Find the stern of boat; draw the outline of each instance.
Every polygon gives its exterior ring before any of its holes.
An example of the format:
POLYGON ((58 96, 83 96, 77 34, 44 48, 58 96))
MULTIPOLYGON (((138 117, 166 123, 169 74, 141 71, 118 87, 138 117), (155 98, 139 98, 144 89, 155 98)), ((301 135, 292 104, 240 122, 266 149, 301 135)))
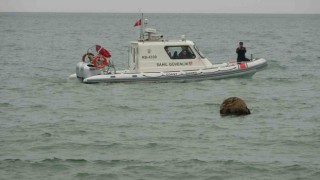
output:
POLYGON ((82 81, 87 78, 90 77, 94 76, 99 75, 101 74, 101 70, 90 64, 83 62, 79 62, 76 66, 76 77, 82 81))

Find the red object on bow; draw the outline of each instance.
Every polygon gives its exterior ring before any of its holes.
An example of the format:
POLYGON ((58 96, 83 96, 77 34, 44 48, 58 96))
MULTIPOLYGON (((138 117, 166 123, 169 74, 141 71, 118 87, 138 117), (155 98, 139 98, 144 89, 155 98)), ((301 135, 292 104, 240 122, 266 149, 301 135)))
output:
POLYGON ((142 25, 141 24, 141 19, 139 19, 134 25, 134 27, 142 25))
POLYGON ((111 57, 111 53, 110 55, 109 51, 106 50, 106 49, 99 45, 96 45, 96 50, 98 53, 99 54, 100 54, 108 58, 111 57))

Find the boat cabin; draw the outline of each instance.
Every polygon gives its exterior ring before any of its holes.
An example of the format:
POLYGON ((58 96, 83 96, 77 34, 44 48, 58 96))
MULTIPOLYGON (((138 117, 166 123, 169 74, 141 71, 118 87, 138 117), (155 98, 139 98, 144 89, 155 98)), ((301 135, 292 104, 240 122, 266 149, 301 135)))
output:
POLYGON ((131 42, 129 48, 128 69, 130 73, 151 72, 181 71, 195 70, 200 69, 208 68, 212 65, 210 61, 206 58, 202 54, 196 46, 192 41, 187 40, 183 37, 179 40, 164 40, 162 35, 157 35, 155 29, 146 29, 145 34, 141 40, 131 42))

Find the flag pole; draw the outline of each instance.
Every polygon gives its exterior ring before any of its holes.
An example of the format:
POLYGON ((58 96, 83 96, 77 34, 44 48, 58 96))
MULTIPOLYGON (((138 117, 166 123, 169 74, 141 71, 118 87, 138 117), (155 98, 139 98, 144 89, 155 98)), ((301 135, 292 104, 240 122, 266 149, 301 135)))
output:
POLYGON ((144 38, 144 24, 143 13, 141 13, 141 20, 140 33, 140 40, 143 40, 144 38))

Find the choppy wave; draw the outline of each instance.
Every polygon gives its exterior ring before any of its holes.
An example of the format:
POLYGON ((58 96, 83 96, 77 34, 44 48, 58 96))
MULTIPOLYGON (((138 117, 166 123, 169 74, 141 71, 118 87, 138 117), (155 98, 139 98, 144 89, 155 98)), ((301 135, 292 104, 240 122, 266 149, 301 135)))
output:
MULTIPOLYGON (((196 159, 188 159, 181 161, 175 159, 163 161, 120 160, 96 160, 74 159, 65 159, 53 158, 34 162, 34 161, 15 159, 7 159, 1 161, 1 165, 4 170, 8 170, 9 166, 17 168, 17 172, 25 170, 31 167, 35 170, 31 173, 25 173, 21 178, 28 178, 32 174, 37 176, 41 175, 40 171, 48 176, 49 172, 54 179, 59 178, 59 173, 64 172, 63 176, 68 179, 73 178, 87 179, 88 178, 98 179, 102 178, 129 179, 135 179, 140 177, 149 178, 163 178, 167 179, 170 178, 177 179, 181 178, 202 179, 208 179, 212 178, 225 179, 253 178, 270 177, 270 174, 275 174, 278 178, 285 179, 299 178, 310 179, 318 178, 319 174, 317 168, 310 168, 310 165, 292 164, 284 165, 280 162, 276 161, 269 163, 257 163, 243 162, 231 160, 223 160, 211 161, 196 159)), ((4 174, 3 178, 7 178, 14 177, 14 174, 4 174)))
POLYGON ((280 69, 280 71, 287 70, 288 68, 288 66, 283 64, 280 64, 280 62, 276 60, 268 59, 268 69, 271 70, 279 71, 280 69))

